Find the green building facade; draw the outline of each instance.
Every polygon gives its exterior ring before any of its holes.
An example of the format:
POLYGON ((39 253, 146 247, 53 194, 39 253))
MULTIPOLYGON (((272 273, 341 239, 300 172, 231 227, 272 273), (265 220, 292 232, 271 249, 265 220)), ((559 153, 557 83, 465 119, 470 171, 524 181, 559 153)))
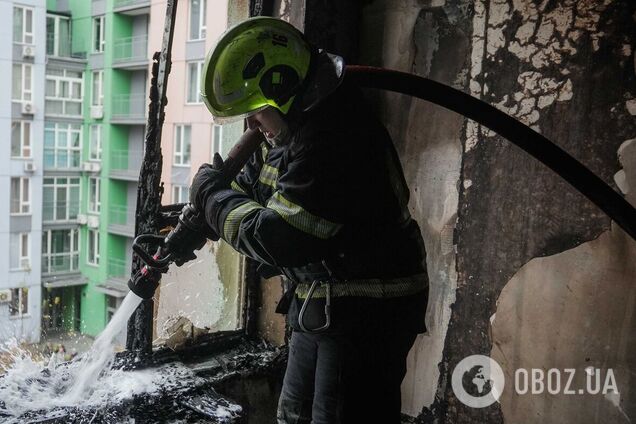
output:
MULTIPOLYGON (((77 72, 81 72, 81 115, 70 118, 46 113, 46 125, 72 125, 74 137, 79 129, 79 140, 71 139, 77 145, 71 165, 63 169, 56 165, 65 159, 56 149, 44 176, 60 183, 72 179, 72 191, 66 190, 74 209, 63 225, 56 221, 43 224, 45 238, 48 230, 65 232, 57 233, 64 260, 55 270, 43 269, 43 283, 45 287, 43 321, 51 332, 73 330, 95 336, 103 329, 127 292, 126 282, 130 272, 138 175, 141 162, 146 121, 148 58, 148 27, 150 15, 150 1, 126 0, 47 0, 47 102, 49 82, 61 73, 62 88, 58 88, 58 96, 68 96, 66 83, 76 83, 77 72)), ((58 198, 54 196, 53 208, 59 208, 58 198)))

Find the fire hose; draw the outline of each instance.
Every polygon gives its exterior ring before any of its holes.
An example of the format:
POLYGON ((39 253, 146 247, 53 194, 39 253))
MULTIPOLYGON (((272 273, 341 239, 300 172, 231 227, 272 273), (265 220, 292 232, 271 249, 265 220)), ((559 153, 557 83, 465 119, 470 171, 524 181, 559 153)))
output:
MULTIPOLYGON (((432 102, 471 119, 497 133, 525 151, 555 172, 596 205, 621 227, 632 239, 636 240, 636 209, 618 193, 586 167, 550 140, 498 109, 474 97, 440 83, 408 73, 373 67, 351 65, 346 67, 346 77, 361 87, 381 89, 397 92, 432 102)), ((186 204, 181 211, 177 224, 167 236, 142 234, 134 240, 133 249, 146 265, 128 282, 129 288, 141 297, 147 299, 152 297, 159 283, 161 275, 173 261, 182 262, 195 258, 194 251, 200 249, 205 243, 205 220, 202 212, 195 210, 190 204, 186 204), (151 254, 143 248, 143 244, 156 247, 155 253, 151 254)), ((222 168, 222 178, 229 182, 237 175, 264 139, 258 131, 247 130, 229 153, 222 168)))

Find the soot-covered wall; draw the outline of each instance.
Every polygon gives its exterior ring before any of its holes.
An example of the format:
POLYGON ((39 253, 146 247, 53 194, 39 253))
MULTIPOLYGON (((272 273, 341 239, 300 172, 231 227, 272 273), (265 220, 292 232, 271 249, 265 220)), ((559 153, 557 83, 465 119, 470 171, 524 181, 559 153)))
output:
MULTIPOLYGON (((369 92, 395 141, 411 190, 410 210, 421 226, 428 253, 427 263, 431 284, 427 318, 429 333, 419 336, 409 356, 408 372, 403 385, 403 412, 422 422, 469 423, 585 423, 628 422, 636 417, 635 361, 636 329, 636 243, 615 226, 600 210, 544 166, 501 137, 463 117, 426 102, 391 93, 369 92), (574 368, 582 372, 588 366, 614 370, 620 394, 585 396, 514 394, 514 371, 518 368, 574 368), (450 375, 459 360, 474 353, 490 356, 501 364, 507 380, 500 402, 483 409, 469 408, 457 400, 450 386, 450 375)), ((450 85, 496 106, 554 141, 634 203, 636 182, 636 83, 634 50, 636 46, 636 3, 629 0, 427 0, 321 1, 275 0, 273 11, 307 32, 310 40, 355 62, 410 72, 450 85)))
MULTIPOLYGON (((487 129, 436 106, 400 95, 380 94, 379 99, 383 117, 396 142, 411 189, 411 210, 422 228, 427 246, 432 298, 427 312, 430 333, 420 336, 409 357, 409 371, 403 386, 403 412, 421 419, 445 422, 625 422, 636 417, 636 399, 633 386, 636 318, 635 244, 590 202, 537 161, 487 129), (515 368, 575 368, 581 370, 589 366, 615 370, 619 396, 515 395, 512 390, 515 368), (467 407, 457 400, 450 386, 451 371, 462 358, 476 353, 491 356, 502 365, 508 382, 500 403, 481 410, 467 407)), ((627 0, 587 1, 559 0, 421 1, 370 1, 362 7, 358 62, 411 72, 451 85, 500 108, 557 143, 618 190, 628 193, 636 185, 633 140, 636 136, 636 92, 634 66, 636 4, 627 0)))

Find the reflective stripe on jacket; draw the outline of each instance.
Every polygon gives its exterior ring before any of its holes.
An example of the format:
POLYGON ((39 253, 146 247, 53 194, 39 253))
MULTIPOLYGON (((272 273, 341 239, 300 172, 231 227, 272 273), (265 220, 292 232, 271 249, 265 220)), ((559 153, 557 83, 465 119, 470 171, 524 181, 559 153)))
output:
POLYGON ((286 146, 269 147, 265 142, 228 189, 217 192, 206 203, 206 218, 235 249, 260 262, 281 269, 299 283, 297 294, 301 297, 312 280, 334 278, 339 287, 332 289, 333 296, 398 297, 412 294, 428 287, 425 266, 425 254, 420 230, 408 211, 409 192, 398 157, 389 134, 364 101, 360 90, 345 83, 316 109, 302 117, 302 122, 286 146), (315 267, 321 262, 329 266, 325 269, 315 267))

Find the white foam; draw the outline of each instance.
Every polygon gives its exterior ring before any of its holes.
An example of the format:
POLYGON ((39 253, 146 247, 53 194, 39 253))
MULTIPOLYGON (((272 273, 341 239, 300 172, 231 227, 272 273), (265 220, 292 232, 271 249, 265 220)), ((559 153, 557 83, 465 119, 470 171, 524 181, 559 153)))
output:
POLYGON ((10 366, 2 366, 4 373, 0 380, 0 413, 18 417, 29 411, 48 411, 61 407, 94 408, 119 403, 140 394, 151 394, 162 388, 178 387, 188 378, 193 378, 193 373, 184 366, 170 365, 147 370, 131 371, 114 370, 111 368, 114 357, 114 341, 118 334, 123 331, 130 316, 142 300, 130 292, 107 326, 96 340, 90 350, 65 364, 55 364, 53 358, 48 361, 38 361, 27 352, 18 347, 17 342, 13 341, 0 348, 0 352, 11 357, 10 366))

